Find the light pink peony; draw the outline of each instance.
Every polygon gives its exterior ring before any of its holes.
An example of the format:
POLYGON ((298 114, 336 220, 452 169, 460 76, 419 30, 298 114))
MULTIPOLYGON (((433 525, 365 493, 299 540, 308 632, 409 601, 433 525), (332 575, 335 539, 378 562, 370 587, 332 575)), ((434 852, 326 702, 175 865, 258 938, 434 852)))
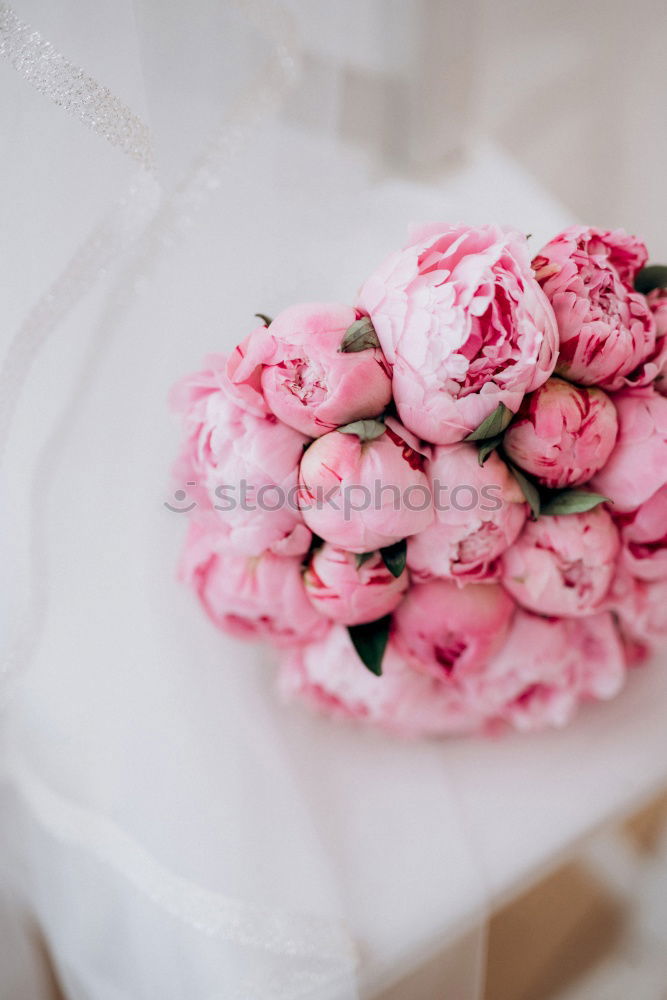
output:
POLYGON ((219 627, 239 637, 270 639, 279 646, 307 642, 324 635, 328 627, 328 622, 319 615, 307 597, 303 583, 301 561, 298 557, 280 556, 267 551, 258 557, 235 554, 228 546, 227 532, 221 529, 217 518, 209 514, 191 519, 180 566, 180 578, 195 590, 209 618, 219 627))
POLYGON ((379 552, 372 555, 361 563, 355 554, 326 543, 314 553, 304 573, 304 582, 307 594, 317 611, 329 619, 347 625, 352 625, 374 621, 392 612, 401 601, 409 585, 409 577, 406 569, 398 577, 394 577, 387 568, 379 552))
POLYGON ((502 403, 516 413, 524 394, 540 386, 553 371, 558 343, 557 327, 551 306, 534 278, 524 235, 492 226, 473 227, 446 224, 424 228, 405 249, 391 255, 361 287, 360 305, 371 317, 387 359, 393 364, 393 394, 404 425, 429 442, 445 444, 461 441, 502 403))
POLYGON ((395 613, 393 621, 395 646, 413 669, 425 672, 436 678, 450 678, 453 683, 482 670, 491 656, 499 650, 506 634, 515 608, 514 602, 500 586, 493 584, 472 584, 462 587, 451 581, 439 580, 413 586, 395 613))
POLYGON ((546 615, 561 616, 575 616, 589 614, 598 608, 606 595, 613 576, 619 545, 618 533, 610 515, 604 508, 598 507, 585 513, 557 516, 544 516, 535 521, 528 522, 519 538, 503 557, 503 584, 518 602, 527 609, 546 615))
POLYGON ((497 580, 500 569, 499 557, 518 537, 527 516, 527 507, 521 489, 505 463, 494 453, 480 467, 477 448, 473 444, 460 443, 436 447, 427 469, 435 507, 435 520, 431 526, 410 538, 408 546, 408 564, 414 577, 422 581, 433 577, 452 578, 462 583, 497 580))
POLYGON ((635 577, 646 580, 667 579, 667 486, 664 486, 632 513, 619 517, 617 521, 621 534, 622 545, 621 554, 621 561, 626 569, 635 577))
POLYGON ((253 387, 259 377, 265 401, 271 411, 288 425, 311 437, 317 437, 343 424, 381 414, 391 399, 391 373, 380 348, 369 348, 358 352, 342 353, 340 348, 346 331, 362 314, 346 305, 313 303, 293 306, 280 313, 269 326, 255 331, 242 347, 243 357, 236 366, 233 378, 237 384, 253 387))
POLYGON ((388 419, 384 432, 379 424, 380 436, 363 442, 357 434, 334 431, 317 439, 306 451, 301 462, 299 499, 305 524, 317 535, 335 545, 357 553, 370 551, 390 545, 427 527, 433 519, 433 507, 427 478, 424 471, 425 456, 417 450, 419 443, 395 421, 388 419))
POLYGON ((406 663, 390 640, 384 657, 382 677, 376 677, 365 668, 359 659, 343 626, 333 626, 324 639, 303 647, 286 651, 281 662, 279 683, 282 694, 289 699, 298 697, 318 711, 336 718, 361 720, 378 725, 396 734, 409 737, 461 734, 479 730, 485 724, 482 706, 465 699, 461 691, 445 677, 439 680, 427 674, 415 672, 406 663))
POLYGON ((297 487, 298 467, 307 438, 281 423, 272 413, 258 413, 259 402, 251 395, 240 401, 237 388, 231 386, 226 370, 228 359, 222 356, 211 356, 206 370, 184 378, 173 389, 171 399, 173 407, 182 414, 186 432, 186 440, 178 469, 192 477, 218 512, 228 531, 228 545, 242 554, 257 555, 271 547, 284 554, 306 553, 310 543, 310 533, 306 528, 298 508, 297 487))
POLYGON ((559 378, 551 378, 535 392, 525 397, 518 415, 506 432, 503 441, 503 448, 513 463, 534 476, 547 487, 557 489, 585 483, 604 465, 611 453, 617 438, 617 420, 615 408, 609 397, 599 389, 577 387, 559 378))
POLYGON ((646 263, 647 251, 642 242, 620 230, 611 232, 576 225, 564 231, 547 244, 533 260, 536 276, 552 304, 558 323, 560 346, 556 370, 558 374, 584 385, 594 385, 611 390, 620 389, 652 352, 655 344, 655 322, 644 296, 634 291, 632 284, 635 274, 646 263))
POLYGON ((592 480, 592 487, 614 503, 614 512, 627 512, 636 509, 658 490, 667 483, 667 399, 650 387, 640 389, 626 390, 613 397, 619 421, 619 430, 617 443, 606 465, 592 480))
POLYGON ((635 578, 622 563, 615 577, 606 602, 607 607, 617 616, 621 630, 631 641, 641 644, 650 644, 667 639, 667 579, 648 580, 635 578))
POLYGON ((472 702, 483 705, 489 715, 509 723, 520 731, 533 731, 549 727, 562 727, 570 722, 580 701, 591 699, 607 699, 615 696, 623 685, 625 674, 624 656, 620 638, 609 612, 578 619, 566 618, 543 618, 519 609, 514 619, 506 643, 474 685, 471 681, 469 696, 472 702))

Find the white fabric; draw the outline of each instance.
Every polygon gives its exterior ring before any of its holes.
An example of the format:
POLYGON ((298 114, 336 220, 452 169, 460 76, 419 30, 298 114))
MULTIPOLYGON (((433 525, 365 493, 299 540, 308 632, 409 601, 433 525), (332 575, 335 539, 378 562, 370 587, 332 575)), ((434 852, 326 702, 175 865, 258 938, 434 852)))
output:
MULTIPOLYGON (((660 676, 635 687, 633 699, 586 717, 570 738, 406 745, 361 729, 333 726, 276 702, 270 654, 218 634, 173 577, 184 521, 164 508, 178 431, 166 410, 166 390, 209 351, 228 348, 249 330, 255 310, 271 314, 295 300, 351 298, 362 276, 398 241, 409 222, 440 217, 510 222, 534 232, 536 244, 571 218, 510 160, 483 143, 469 150, 462 168, 429 185, 380 177, 378 151, 397 154, 405 117, 368 117, 370 142, 352 113, 353 96, 380 112, 376 94, 401 95, 414 70, 410 124, 419 132, 419 66, 431 4, 340 3, 201 0, 195 5, 133 0, 17 0, 16 14, 146 124, 155 168, 137 173, 137 158, 50 94, 38 91, 22 68, 0 59, 0 134, 11 137, 2 165, 8 209, 2 257, 9 350, 0 399, 0 447, 11 418, 1 490, 11 528, 2 539, 3 613, 7 642, 3 661, 2 794, 3 883, 41 926, 65 993, 76 1000, 346 999, 377 996, 449 945, 447 981, 461 1000, 480 996, 484 917, 490 904, 600 816, 611 813, 629 787, 638 795, 659 776, 649 768, 664 740, 656 721, 666 693, 660 676), (630 752, 615 739, 631 708, 646 720, 647 740, 630 752), (611 758, 618 780, 605 783, 602 748, 611 758)), ((463 150, 459 131, 471 88, 453 88, 442 132, 432 132, 431 160, 463 150)), ((17 964, 19 950, 0 956, 0 995, 17 964)))

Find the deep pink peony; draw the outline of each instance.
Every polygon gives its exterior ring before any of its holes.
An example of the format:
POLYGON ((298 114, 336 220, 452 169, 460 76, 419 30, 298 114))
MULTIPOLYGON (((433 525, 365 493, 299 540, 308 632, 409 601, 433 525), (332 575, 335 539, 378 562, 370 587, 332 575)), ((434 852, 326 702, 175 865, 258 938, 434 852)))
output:
POLYGON ((298 557, 280 556, 270 552, 257 556, 247 556, 233 553, 228 544, 227 532, 221 528, 217 518, 210 514, 191 519, 180 566, 180 578, 195 590, 209 618, 219 627, 244 638, 266 638, 279 645, 308 642, 325 634, 328 622, 319 615, 307 597, 303 583, 301 561, 298 557))
POLYGON ((252 384, 259 378, 266 403, 271 411, 288 425, 311 437, 317 437, 343 424, 381 414, 391 399, 391 373, 380 349, 376 347, 349 353, 339 351, 345 332, 362 314, 346 305, 313 303, 293 306, 280 313, 269 326, 255 331, 245 344, 233 377, 238 384, 252 384))
POLYGON ((361 720, 378 725, 396 734, 411 737, 469 733, 484 726, 482 706, 466 699, 462 691, 445 677, 440 680, 410 668, 391 641, 384 656, 382 677, 378 678, 367 671, 360 662, 344 626, 333 626, 324 639, 302 647, 286 651, 282 658, 279 681, 281 691, 286 698, 298 697, 316 710, 336 718, 361 720))
POLYGON ((558 343, 557 328, 552 308, 534 278, 524 235, 492 226, 473 227, 445 225, 425 227, 405 249, 391 255, 362 286, 359 303, 371 317, 387 359, 393 364, 393 393, 402 422, 426 441, 443 444, 461 441, 502 403, 516 413, 524 394, 539 387, 553 371, 558 343))
POLYGON ((518 540, 503 556, 503 584, 518 602, 527 609, 546 615, 561 616, 576 616, 589 614, 599 607, 609 588, 614 572, 619 543, 618 533, 610 515, 604 508, 598 507, 588 512, 561 516, 544 516, 535 521, 528 522, 518 540))
POLYGON ((646 298, 654 317, 656 338, 654 349, 635 379, 633 384, 640 385, 645 385, 653 383, 655 388, 663 395, 667 395, 667 289, 654 289, 646 298))
POLYGON ((580 701, 591 699, 607 699, 615 696, 622 687, 625 676, 625 662, 620 638, 609 613, 602 613, 579 619, 540 617, 519 609, 515 616, 506 643, 477 682, 477 688, 471 692, 472 701, 484 705, 488 713, 522 731, 540 730, 546 727, 561 727, 570 722, 580 701))
POLYGON ((564 231, 547 244, 533 260, 536 276, 552 304, 558 323, 560 347, 556 369, 558 374, 584 385, 594 385, 611 390, 620 389, 652 352, 655 344, 655 322, 644 296, 634 291, 632 284, 635 274, 646 263, 647 251, 642 242, 620 230, 611 232, 575 225, 564 231))
POLYGON ((535 392, 525 397, 518 415, 506 432, 503 441, 503 448, 513 463, 534 476, 547 487, 557 489, 586 483, 605 464, 611 453, 617 438, 617 420, 615 408, 609 397, 600 389, 577 387, 559 378, 551 378, 535 392))
POLYGON ((613 397, 619 421, 619 430, 617 443, 605 467, 593 478, 592 487, 614 503, 614 512, 632 511, 641 505, 667 482, 667 399, 650 387, 640 389, 626 390, 613 397))
POLYGON ((304 582, 307 594, 317 611, 329 619, 347 625, 352 625, 374 621, 392 612, 401 601, 409 585, 409 577, 406 569, 396 578, 387 568, 379 552, 362 561, 354 554, 326 543, 314 553, 304 574, 304 582))
POLYGON ((527 506, 520 488, 504 462, 494 453, 480 467, 477 448, 473 444, 460 443, 436 447, 427 469, 435 506, 435 520, 429 527, 410 538, 408 546, 408 564, 415 578, 422 581, 434 577, 451 578, 463 583, 497 580, 500 569, 499 557, 518 537, 527 516, 527 506))
POLYGON ((226 370, 228 359, 223 356, 213 356, 207 359, 209 368, 185 378, 173 388, 171 398, 172 406, 182 414, 186 432, 186 440, 178 469, 190 475, 217 510, 228 531, 228 545, 242 554, 257 555, 271 547, 284 554, 305 553, 309 547, 310 535, 298 510, 297 489, 298 467, 307 438, 280 422, 272 413, 259 413, 260 403, 251 393, 246 399, 238 396, 238 387, 231 387, 226 370))
POLYGON ((667 485, 659 490, 635 511, 619 517, 617 522, 620 529, 622 542, 621 561, 624 567, 635 577, 646 580, 667 579, 667 485))
POLYGON ((437 679, 449 678, 454 682, 481 671, 492 655, 499 650, 506 634, 515 608, 514 602, 502 588, 495 584, 472 584, 462 587, 451 581, 439 580, 413 586, 394 615, 394 639, 396 647, 413 669, 426 672, 437 679))
POLYGON ((389 419, 383 432, 381 424, 374 427, 381 435, 370 440, 361 440, 357 434, 334 431, 319 438, 308 447, 301 462, 299 500, 305 522, 315 534, 335 545, 357 553, 367 552, 390 545, 427 527, 433 519, 432 499, 424 469, 426 456, 417 450, 419 443, 395 421, 389 419))

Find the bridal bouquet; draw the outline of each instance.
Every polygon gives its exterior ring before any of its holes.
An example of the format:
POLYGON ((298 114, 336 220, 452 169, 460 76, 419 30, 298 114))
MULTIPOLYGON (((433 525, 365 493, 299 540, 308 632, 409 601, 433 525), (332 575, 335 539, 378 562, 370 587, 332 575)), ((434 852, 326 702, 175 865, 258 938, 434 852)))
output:
POLYGON ((211 355, 202 371, 179 382, 171 400, 185 421, 185 443, 177 468, 178 485, 189 487, 190 525, 179 571, 215 624, 239 636, 266 639, 281 650, 281 689, 333 715, 357 718, 407 734, 440 735, 514 726, 522 731, 567 724, 580 702, 616 696, 630 667, 638 665, 667 630, 667 267, 649 266, 643 242, 623 232, 573 226, 555 237, 531 260, 526 236, 506 228, 439 224, 422 227, 363 283, 355 304, 299 304, 261 322, 229 356, 211 355))

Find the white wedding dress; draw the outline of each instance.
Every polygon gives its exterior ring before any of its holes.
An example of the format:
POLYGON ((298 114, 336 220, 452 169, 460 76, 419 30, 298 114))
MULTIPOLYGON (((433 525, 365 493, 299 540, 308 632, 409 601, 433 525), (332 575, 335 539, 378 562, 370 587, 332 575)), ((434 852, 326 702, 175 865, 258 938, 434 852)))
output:
MULTIPOLYGON (((510 222, 545 238, 570 217, 503 153, 464 134, 470 81, 449 88, 439 116, 425 100, 438 78, 415 70, 428 39, 421 17, 443 18, 449 6, 392 2, 200 1, 192 5, 142 0, 19 0, 0 7, 0 73, 5 211, 1 265, 5 362, 0 378, 0 439, 5 529, 1 564, 3 641, 0 800, 0 997, 50 1000, 57 995, 50 964, 65 996, 74 1000, 341 1000, 379 995, 440 952, 447 999, 474 1000, 480 995, 485 917, 490 904, 591 823, 615 809, 617 792, 602 780, 611 761, 619 788, 664 745, 659 707, 667 696, 667 682, 639 680, 624 703, 589 712, 566 742, 557 734, 532 741, 403 744, 376 733, 320 721, 276 699, 271 651, 217 633, 173 576, 185 520, 165 507, 179 431, 165 404, 169 386, 208 352, 227 349, 247 333, 257 310, 270 314, 297 300, 352 299, 360 281, 415 221, 434 218, 510 222), (615 753, 614 733, 632 710, 641 717, 647 741, 615 753), (571 789, 566 782, 596 746, 600 755, 571 789), (401 179, 398 168, 431 169, 430 182, 401 179)), ((457 38, 442 34, 453 66, 460 57, 457 38)))

